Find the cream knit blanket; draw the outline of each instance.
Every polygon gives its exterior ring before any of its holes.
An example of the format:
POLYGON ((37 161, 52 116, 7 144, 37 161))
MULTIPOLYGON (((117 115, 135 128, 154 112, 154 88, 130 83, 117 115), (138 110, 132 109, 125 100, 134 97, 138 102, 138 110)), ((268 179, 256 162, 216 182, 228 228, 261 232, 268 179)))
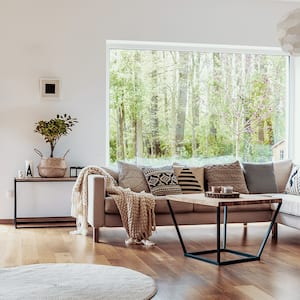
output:
POLYGON ((77 230, 72 233, 86 235, 88 231, 87 213, 88 203, 88 175, 97 174, 104 176, 105 180, 105 187, 107 194, 113 198, 119 210, 123 225, 130 239, 136 241, 148 240, 155 228, 155 216, 154 212, 155 204, 154 195, 147 193, 137 193, 127 189, 118 186, 114 178, 103 169, 95 166, 88 166, 81 170, 74 185, 72 192, 72 198, 71 215, 76 218, 77 230))

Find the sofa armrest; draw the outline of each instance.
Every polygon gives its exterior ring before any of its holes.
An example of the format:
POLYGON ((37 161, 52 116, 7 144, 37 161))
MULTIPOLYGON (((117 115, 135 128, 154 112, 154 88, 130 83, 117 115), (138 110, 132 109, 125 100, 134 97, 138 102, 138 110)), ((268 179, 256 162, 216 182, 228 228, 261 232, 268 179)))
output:
POLYGON ((105 179, 103 176, 99 175, 89 175, 88 178, 88 223, 94 228, 98 228, 102 226, 104 226, 104 217, 105 193, 106 195, 105 186, 105 179))

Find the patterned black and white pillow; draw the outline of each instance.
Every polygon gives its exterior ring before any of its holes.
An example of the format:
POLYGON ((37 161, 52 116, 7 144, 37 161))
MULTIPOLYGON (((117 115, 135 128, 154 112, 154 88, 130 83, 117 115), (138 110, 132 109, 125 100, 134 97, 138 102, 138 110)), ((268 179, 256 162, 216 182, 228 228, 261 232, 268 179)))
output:
POLYGON ((164 167, 155 168, 151 167, 147 168, 147 167, 142 168, 144 174, 149 187, 151 193, 156 196, 161 196, 173 194, 179 194, 181 193, 181 189, 178 183, 177 178, 175 174, 172 166, 166 166, 164 167))
POLYGON ((300 194, 300 166, 294 166, 292 170, 287 183, 286 185, 285 192, 291 194, 300 194))
POLYGON ((204 192, 204 167, 193 167, 181 166, 173 165, 174 171, 183 194, 195 193, 199 193, 204 192))

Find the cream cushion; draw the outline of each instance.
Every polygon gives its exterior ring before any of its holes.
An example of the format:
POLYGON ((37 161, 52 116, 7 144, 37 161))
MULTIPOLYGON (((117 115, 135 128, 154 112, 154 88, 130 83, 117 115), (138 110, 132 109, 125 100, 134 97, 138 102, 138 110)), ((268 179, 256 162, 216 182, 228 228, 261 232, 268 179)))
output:
POLYGON ((118 164, 119 176, 118 181, 120 186, 126 188, 130 188, 132 191, 136 192, 140 192, 144 191, 149 193, 150 191, 146 180, 143 172, 140 167, 136 166, 136 165, 118 161, 117 164, 118 164))

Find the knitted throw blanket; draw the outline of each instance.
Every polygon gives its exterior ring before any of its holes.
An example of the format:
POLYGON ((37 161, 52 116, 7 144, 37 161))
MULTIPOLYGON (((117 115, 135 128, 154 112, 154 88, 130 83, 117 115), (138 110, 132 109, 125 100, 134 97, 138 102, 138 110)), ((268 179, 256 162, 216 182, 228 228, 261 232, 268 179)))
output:
POLYGON ((88 230, 87 216, 88 200, 88 175, 93 174, 98 174, 104 176, 105 180, 106 191, 114 200, 118 208, 124 228, 125 228, 128 235, 132 240, 138 240, 136 241, 147 240, 155 229, 155 216, 154 212, 155 204, 154 195, 147 193, 138 193, 134 192, 129 189, 125 189, 117 185, 117 184, 113 177, 103 169, 95 166, 88 166, 81 170, 74 185, 72 192, 72 198, 71 215, 76 218, 77 230, 73 233, 86 235, 88 230))

